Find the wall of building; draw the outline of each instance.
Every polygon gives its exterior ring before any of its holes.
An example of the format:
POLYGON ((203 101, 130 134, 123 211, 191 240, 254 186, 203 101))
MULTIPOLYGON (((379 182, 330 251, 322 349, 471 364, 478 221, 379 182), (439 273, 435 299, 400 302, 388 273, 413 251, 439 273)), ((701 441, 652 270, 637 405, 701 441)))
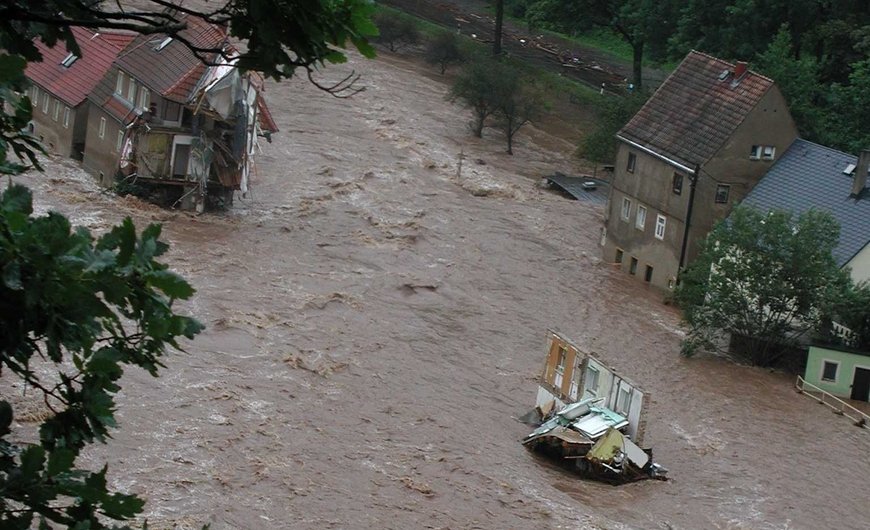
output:
POLYGON ((687 252, 687 263, 697 256, 699 246, 716 222, 726 217, 731 211, 751 190, 799 135, 784 99, 777 87, 773 86, 765 95, 723 146, 703 167, 697 185, 687 252), (774 159, 754 159, 749 156, 754 145, 775 147, 774 159), (720 184, 729 186, 728 200, 724 204, 716 202, 717 189, 720 184))
POLYGON ((673 286, 677 274, 684 227, 684 222, 688 201, 689 179, 687 174, 660 159, 622 143, 618 151, 611 190, 606 215, 606 232, 603 260, 612 263, 616 261, 617 250, 623 250, 621 269, 629 273, 632 257, 638 260, 636 275, 643 281, 646 276, 646 267, 652 267, 651 284, 662 289, 668 289, 673 286), (658 215, 663 215, 665 219, 664 238, 660 239, 655 236, 658 215), (673 182, 675 173, 682 175, 682 189, 679 194, 674 192, 673 182), (627 221, 622 217, 624 197, 632 201, 627 221), (638 216, 639 207, 647 208, 642 230, 638 226, 638 216), (633 173, 626 171, 630 153, 635 155, 635 168, 633 173))
POLYGON ((100 184, 107 187, 114 184, 114 176, 118 166, 119 150, 117 144, 119 131, 121 131, 121 124, 110 115, 95 105, 89 103, 90 108, 88 112, 89 117, 86 129, 85 151, 82 164, 85 170, 99 180, 100 184), (99 133, 101 119, 105 119, 105 129, 102 138, 99 133))
POLYGON ((75 124, 74 110, 68 105, 37 85, 38 93, 31 89, 30 98, 36 93, 38 101, 32 101, 33 105, 32 121, 33 125, 33 132, 49 152, 63 156, 68 157, 72 154, 73 135, 75 124), (64 117, 68 110, 70 118, 65 122, 64 117))
POLYGON ((854 281, 857 282, 865 281, 870 282, 870 243, 869 243, 848 262, 847 265, 851 270, 851 276, 854 281))
POLYGON ((807 362, 804 377, 806 381, 836 396, 848 399, 851 395, 854 376, 856 366, 870 371, 870 352, 866 355, 816 346, 811 346, 808 353, 807 362), (822 379, 825 361, 833 362, 838 364, 836 376, 832 381, 822 379))

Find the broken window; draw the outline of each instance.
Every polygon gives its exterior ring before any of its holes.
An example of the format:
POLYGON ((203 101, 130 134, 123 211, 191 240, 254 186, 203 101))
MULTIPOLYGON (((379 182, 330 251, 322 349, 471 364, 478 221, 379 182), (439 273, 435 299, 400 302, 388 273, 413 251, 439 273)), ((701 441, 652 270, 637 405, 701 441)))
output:
POLYGON ((837 374, 838 368, 839 363, 831 361, 824 361, 823 363, 822 380, 825 381, 835 382, 837 378, 837 374))
POLYGON ((598 390, 599 386, 599 370, 593 366, 589 365, 586 370, 585 391, 587 393, 591 393, 592 395, 597 397, 598 390))
POLYGON ((617 248, 616 251, 615 259, 615 263, 620 264, 622 263, 624 253, 622 249, 617 248))
POLYGON ((178 122, 180 119, 181 106, 177 103, 169 101, 166 101, 164 106, 163 113, 163 120, 173 122, 178 122))

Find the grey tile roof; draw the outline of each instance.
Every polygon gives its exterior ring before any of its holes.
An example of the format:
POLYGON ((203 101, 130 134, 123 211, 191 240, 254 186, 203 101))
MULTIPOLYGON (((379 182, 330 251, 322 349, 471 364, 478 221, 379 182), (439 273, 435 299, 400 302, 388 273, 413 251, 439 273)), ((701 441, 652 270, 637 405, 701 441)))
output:
POLYGON ((870 242, 870 190, 865 189, 860 199, 850 198, 853 176, 842 173, 848 165, 857 163, 857 157, 801 139, 797 139, 744 199, 743 203, 765 211, 776 208, 789 210, 798 215, 813 208, 831 213, 841 226, 840 241, 832 253, 838 265, 842 267, 870 242))

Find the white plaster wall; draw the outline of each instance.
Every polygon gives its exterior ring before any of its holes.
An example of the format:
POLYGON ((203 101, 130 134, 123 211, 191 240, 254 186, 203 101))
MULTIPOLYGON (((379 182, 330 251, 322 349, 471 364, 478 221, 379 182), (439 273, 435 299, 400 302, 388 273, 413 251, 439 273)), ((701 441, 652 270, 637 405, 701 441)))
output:
POLYGON ((851 267, 851 277, 855 282, 866 281, 870 281, 870 244, 867 244, 862 250, 847 263, 847 266, 851 267))

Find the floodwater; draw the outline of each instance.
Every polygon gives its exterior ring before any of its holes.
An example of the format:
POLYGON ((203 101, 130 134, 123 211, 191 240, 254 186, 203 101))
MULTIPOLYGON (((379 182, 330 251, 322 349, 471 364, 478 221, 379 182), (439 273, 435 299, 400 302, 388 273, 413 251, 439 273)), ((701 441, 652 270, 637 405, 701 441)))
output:
MULTIPOLYGON (((550 170, 574 171, 573 142, 532 129, 521 131, 511 158, 493 129, 481 141, 469 136, 466 111, 444 100, 446 85, 408 60, 384 55, 377 61, 350 60, 368 90, 350 100, 337 100, 300 80, 269 86, 268 99, 282 132, 263 148, 253 191, 229 213, 192 216, 102 194, 68 162, 53 162, 51 176, 21 178, 36 189, 41 210, 51 206, 99 232, 129 214, 139 225, 160 220, 172 248, 166 260, 199 290, 186 309, 209 326, 183 353, 170 356, 160 378, 129 370, 119 402, 120 427, 111 443, 86 455, 93 465, 108 461, 113 486, 147 497, 146 514, 153 528, 310 528, 564 528, 763 529, 868 528, 870 435, 792 390, 792 378, 711 358, 682 359, 678 314, 655 295, 598 259, 602 211, 536 187, 537 179, 550 170), (529 430, 514 419, 532 408, 549 327, 560 330, 631 377, 652 395, 646 440, 673 479, 615 487, 582 481, 528 452, 518 442, 529 430), (460 151, 465 154, 461 174, 456 176, 460 151)), ((347 70, 331 67, 325 75, 340 78, 347 70)))

